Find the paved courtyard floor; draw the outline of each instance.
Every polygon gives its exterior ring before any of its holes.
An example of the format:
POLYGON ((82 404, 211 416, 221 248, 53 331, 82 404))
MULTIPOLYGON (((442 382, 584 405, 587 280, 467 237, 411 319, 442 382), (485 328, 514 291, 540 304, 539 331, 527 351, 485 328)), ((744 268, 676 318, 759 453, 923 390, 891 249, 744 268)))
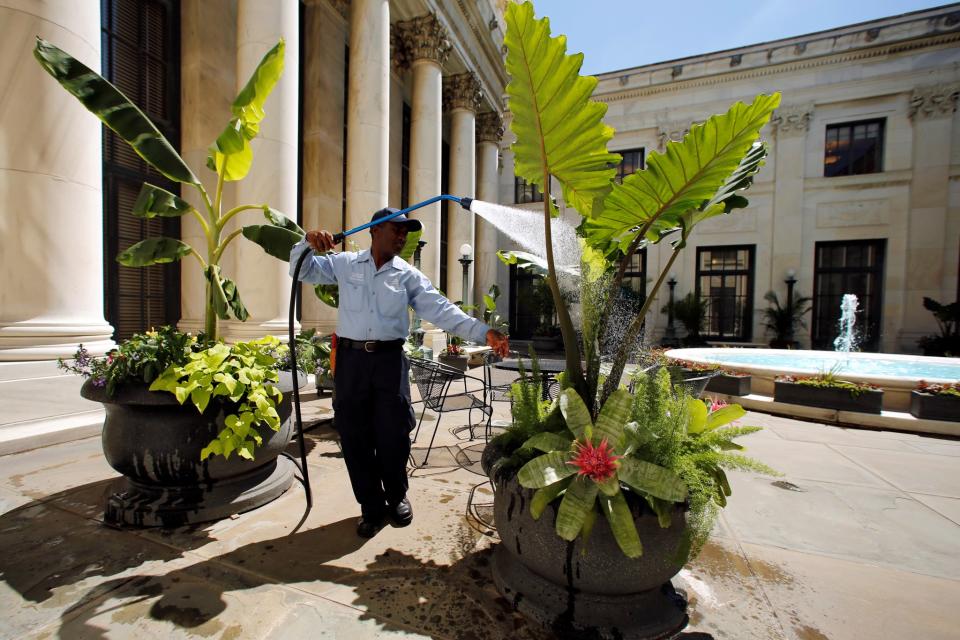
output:
MULTIPOLYGON (((462 441, 448 429, 466 420, 456 414, 444 416, 429 467, 414 473, 409 487, 416 518, 408 529, 387 528, 370 541, 354 535, 357 511, 334 433, 322 423, 309 433, 309 470, 316 503, 306 515, 304 491, 298 484, 271 505, 220 522, 173 530, 114 530, 101 523, 103 494, 115 474, 102 457, 98 437, 0 457, 0 638, 332 638, 545 639, 550 637, 527 624, 491 586, 489 559, 495 536, 467 513, 488 514, 491 494, 476 471, 483 440, 462 441)), ((960 637, 960 441, 898 433, 850 430, 751 412, 741 423, 761 425, 766 430, 743 439, 749 453, 783 472, 782 479, 732 473, 733 496, 707 548, 675 581, 690 595, 691 625, 682 636, 691 640, 713 638, 822 640, 900 638, 931 640, 960 637)), ((308 393, 308 415, 322 419, 330 402, 308 393)), ((429 413, 415 451, 421 457, 434 423, 429 413)), ((506 418, 507 404, 498 405, 499 418, 506 418)))

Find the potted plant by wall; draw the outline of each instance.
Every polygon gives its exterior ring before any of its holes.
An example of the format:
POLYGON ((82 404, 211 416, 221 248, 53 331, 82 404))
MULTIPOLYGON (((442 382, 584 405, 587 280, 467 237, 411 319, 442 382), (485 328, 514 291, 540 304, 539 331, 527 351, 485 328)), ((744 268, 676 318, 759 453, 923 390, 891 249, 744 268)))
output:
POLYGON ((812 376, 780 376, 775 379, 774 400, 778 402, 846 411, 880 414, 882 409, 883 390, 869 384, 841 380, 833 370, 812 376))
POLYGON ((710 379, 706 387, 707 391, 734 396, 744 396, 751 393, 752 376, 748 373, 727 369, 720 369, 718 373, 710 379))
POLYGON ((706 346, 707 342, 702 338, 701 333, 706 322, 707 308, 707 303, 693 292, 689 292, 686 296, 673 302, 673 312, 675 319, 682 324, 686 332, 682 341, 683 347, 695 347, 706 346))
POLYGON ((960 421, 960 383, 947 383, 943 384, 931 383, 921 380, 916 389, 911 392, 911 399, 910 412, 915 418, 948 421, 960 421))
POLYGON ((930 311, 936 320, 940 331, 939 335, 924 336, 917 341, 923 351, 923 355, 930 356, 944 356, 955 357, 960 356, 960 301, 947 304, 943 304, 929 297, 924 297, 923 302, 924 308, 930 311))
POLYGON ((807 328, 803 317, 812 310, 812 298, 796 294, 791 305, 781 306, 777 294, 769 290, 763 297, 770 305, 762 311, 763 322, 766 329, 773 337, 768 345, 772 348, 791 349, 796 348, 800 345, 794 338, 797 328, 807 328))
MULTIPOLYGON (((759 96, 750 104, 737 103, 727 112, 693 126, 683 141, 669 143, 663 153, 651 152, 645 168, 617 183, 613 180, 619 157, 605 148, 614 131, 603 123, 606 105, 590 100, 597 79, 579 76, 582 55, 567 56, 564 38, 551 37, 547 19, 535 19, 531 3, 509 3, 506 10, 507 69, 511 77, 507 90, 513 118, 515 173, 544 192, 543 216, 547 278, 561 330, 566 368, 560 376, 563 405, 541 405, 534 386, 533 400, 518 403, 514 392, 514 425, 488 446, 483 463, 496 487, 494 505, 496 523, 504 540, 495 551, 494 576, 499 590, 523 612, 548 625, 562 638, 589 631, 595 637, 668 637, 686 625, 686 602, 668 583, 677 568, 676 531, 658 524, 678 523, 685 513, 677 474, 691 496, 693 481, 642 453, 638 459, 658 467, 641 466, 675 492, 656 497, 661 488, 630 485, 617 456, 635 455, 623 433, 635 431, 643 442, 661 420, 681 418, 661 403, 620 389, 627 360, 635 356, 648 310, 694 229, 701 221, 733 212, 747 204, 743 194, 767 155, 758 135, 779 103, 779 95, 759 96), (551 226, 556 209, 550 187, 559 183, 565 205, 580 214, 581 258, 578 285, 581 331, 577 333, 557 277, 551 226), (641 309, 623 331, 609 322, 629 265, 637 251, 663 241, 673 246, 641 309), (550 464, 541 463, 544 481, 568 481, 574 454, 603 462, 605 471, 596 478, 571 480, 566 486, 548 483, 536 494, 521 485, 522 452, 549 449, 550 464), (613 596, 602 588, 616 572, 618 586, 647 570, 623 561, 638 550, 626 521, 631 521, 651 573, 661 583, 654 593, 635 582, 613 596), (528 557, 549 539, 557 543, 538 571, 524 571, 504 553, 528 557), (511 524, 522 514, 529 514, 534 503, 544 510, 535 527, 511 524), (574 542, 585 527, 591 532, 586 562, 574 542), (659 514, 652 529, 640 521, 645 510, 659 514), (595 506, 599 502, 613 519, 596 515, 595 506), (609 370, 600 375, 601 355, 609 361, 609 370), (553 515, 564 524, 561 535, 554 529, 553 515), (599 346, 613 343, 614 352, 601 354, 599 346), (616 536, 626 542, 626 555, 616 536), (623 338, 609 341, 613 331, 623 338)), ((699 416, 670 428, 677 438, 699 432, 699 416)), ((660 389, 670 389, 668 372, 653 378, 660 389)), ((683 406, 689 417, 702 412, 692 402, 683 406)))
POLYGON ((279 42, 264 57, 232 105, 232 118, 210 149, 206 165, 216 176, 216 187, 211 193, 154 125, 128 98, 109 82, 49 42, 37 38, 34 55, 42 67, 89 110, 128 143, 143 160, 167 178, 197 190, 199 207, 170 192, 145 182, 130 214, 141 218, 191 216, 197 220, 207 243, 199 249, 172 237, 147 238, 117 255, 119 263, 132 267, 168 263, 188 256, 196 260, 206 279, 204 331, 197 339, 168 328, 135 336, 102 360, 93 359, 81 349, 73 367, 91 373, 80 394, 106 405, 103 440, 106 460, 125 477, 107 501, 104 520, 115 525, 170 526, 215 519, 259 506, 281 495, 293 482, 293 464, 278 455, 291 439, 290 402, 282 393, 293 388, 288 379, 284 384, 278 371, 282 357, 279 340, 272 337, 227 346, 218 340, 218 319, 246 320, 248 314, 235 283, 224 274, 219 261, 230 243, 241 234, 272 255, 283 258, 304 232, 292 221, 265 204, 243 204, 224 211, 222 194, 224 183, 244 179, 252 163, 252 143, 264 115, 264 104, 283 70, 284 42, 279 42), (227 233, 227 223, 246 211, 261 211, 267 223, 248 225, 227 233))
POLYGON ((468 368, 468 357, 463 348, 461 338, 448 333, 445 348, 438 356, 438 360, 442 363, 465 372, 468 368))

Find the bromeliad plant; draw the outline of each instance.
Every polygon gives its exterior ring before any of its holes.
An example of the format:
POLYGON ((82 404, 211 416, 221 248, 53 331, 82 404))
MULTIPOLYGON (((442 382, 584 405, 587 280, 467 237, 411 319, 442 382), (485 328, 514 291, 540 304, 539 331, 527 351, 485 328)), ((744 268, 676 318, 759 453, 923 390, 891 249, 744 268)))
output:
POLYGON ((544 453, 523 464, 516 477, 522 486, 535 490, 530 507, 531 517, 539 520, 548 504, 560 498, 555 527, 558 535, 569 542, 582 535, 586 544, 599 512, 603 513, 622 552, 629 557, 641 556, 643 549, 626 496, 630 494, 645 502, 656 515, 662 528, 671 527, 677 503, 687 503, 689 524, 677 553, 685 560, 699 551, 713 527, 719 509, 725 506, 732 492, 724 470, 731 468, 776 475, 770 467, 735 452, 744 449, 732 440, 761 429, 731 425, 746 413, 739 405, 708 404, 672 390, 668 371, 662 370, 655 376, 638 375, 635 379, 636 395, 620 387, 611 395, 594 423, 583 401, 573 389, 566 389, 557 402, 567 427, 560 432, 542 431, 528 438, 516 453, 527 458, 535 451, 544 453))
POLYGON ((124 266, 140 267, 173 262, 189 255, 197 260, 207 281, 204 334, 212 343, 217 340, 218 319, 246 320, 248 316, 236 284, 222 273, 220 260, 233 239, 241 234, 261 246, 268 254, 286 260, 292 247, 305 234, 297 224, 266 204, 241 204, 223 212, 223 188, 225 183, 242 180, 249 172, 253 158, 251 142, 256 137, 265 114, 264 105, 283 71, 285 46, 282 40, 265 55, 232 105, 232 118, 210 148, 206 166, 216 174, 216 187, 212 197, 198 177, 144 113, 111 83, 56 46, 38 37, 33 54, 42 67, 92 113, 130 145, 143 160, 169 180, 195 188, 202 204, 199 208, 161 187, 144 182, 130 214, 140 218, 194 216, 206 238, 206 247, 200 250, 176 238, 154 237, 136 243, 119 254, 116 259, 124 266), (227 233, 228 224, 235 216, 249 210, 261 210, 268 223, 249 225, 227 233))
POLYGON ((748 205, 741 192, 749 187, 767 155, 767 147, 759 141, 759 133, 781 101, 779 94, 757 96, 751 104, 736 103, 729 111, 693 126, 681 142, 668 142, 664 153, 650 152, 646 167, 616 184, 613 179, 620 157, 605 148, 615 132, 602 122, 607 106, 590 98, 597 84, 596 78, 579 76, 583 54, 567 55, 565 36, 551 37, 548 19, 535 19, 532 3, 509 3, 506 12, 506 67, 512 78, 507 88, 512 115, 511 128, 517 139, 512 146, 516 175, 535 185, 545 194, 543 212, 548 286, 555 303, 564 344, 569 381, 594 417, 617 388, 626 363, 632 354, 651 304, 695 227, 702 222, 748 205), (638 313, 633 318, 613 355, 611 371, 600 386, 600 346, 607 343, 611 317, 631 258, 640 250, 667 239, 673 243, 673 251, 638 313), (551 218, 558 214, 550 188, 554 181, 561 185, 564 203, 584 217, 579 229, 583 238, 582 353, 568 308, 563 300, 553 256, 551 218))

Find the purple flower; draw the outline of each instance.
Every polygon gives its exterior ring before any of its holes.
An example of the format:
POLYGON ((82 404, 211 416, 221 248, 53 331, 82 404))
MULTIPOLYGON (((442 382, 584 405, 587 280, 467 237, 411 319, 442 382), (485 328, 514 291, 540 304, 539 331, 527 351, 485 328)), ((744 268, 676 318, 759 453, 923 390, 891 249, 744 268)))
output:
POLYGON ((92 378, 92 382, 95 387, 101 388, 105 387, 106 383, 105 377, 99 376, 92 378))

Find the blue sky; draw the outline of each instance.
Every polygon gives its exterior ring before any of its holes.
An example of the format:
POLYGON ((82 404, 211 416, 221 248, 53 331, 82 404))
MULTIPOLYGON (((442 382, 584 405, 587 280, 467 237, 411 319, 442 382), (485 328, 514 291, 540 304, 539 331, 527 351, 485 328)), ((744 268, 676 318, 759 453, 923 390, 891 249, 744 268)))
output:
POLYGON ((942 5, 946 3, 913 0, 671 0, 656 2, 643 0, 533 0, 537 17, 549 16, 553 35, 564 33, 568 40, 568 52, 585 52, 582 73, 594 74, 784 38, 942 5))

